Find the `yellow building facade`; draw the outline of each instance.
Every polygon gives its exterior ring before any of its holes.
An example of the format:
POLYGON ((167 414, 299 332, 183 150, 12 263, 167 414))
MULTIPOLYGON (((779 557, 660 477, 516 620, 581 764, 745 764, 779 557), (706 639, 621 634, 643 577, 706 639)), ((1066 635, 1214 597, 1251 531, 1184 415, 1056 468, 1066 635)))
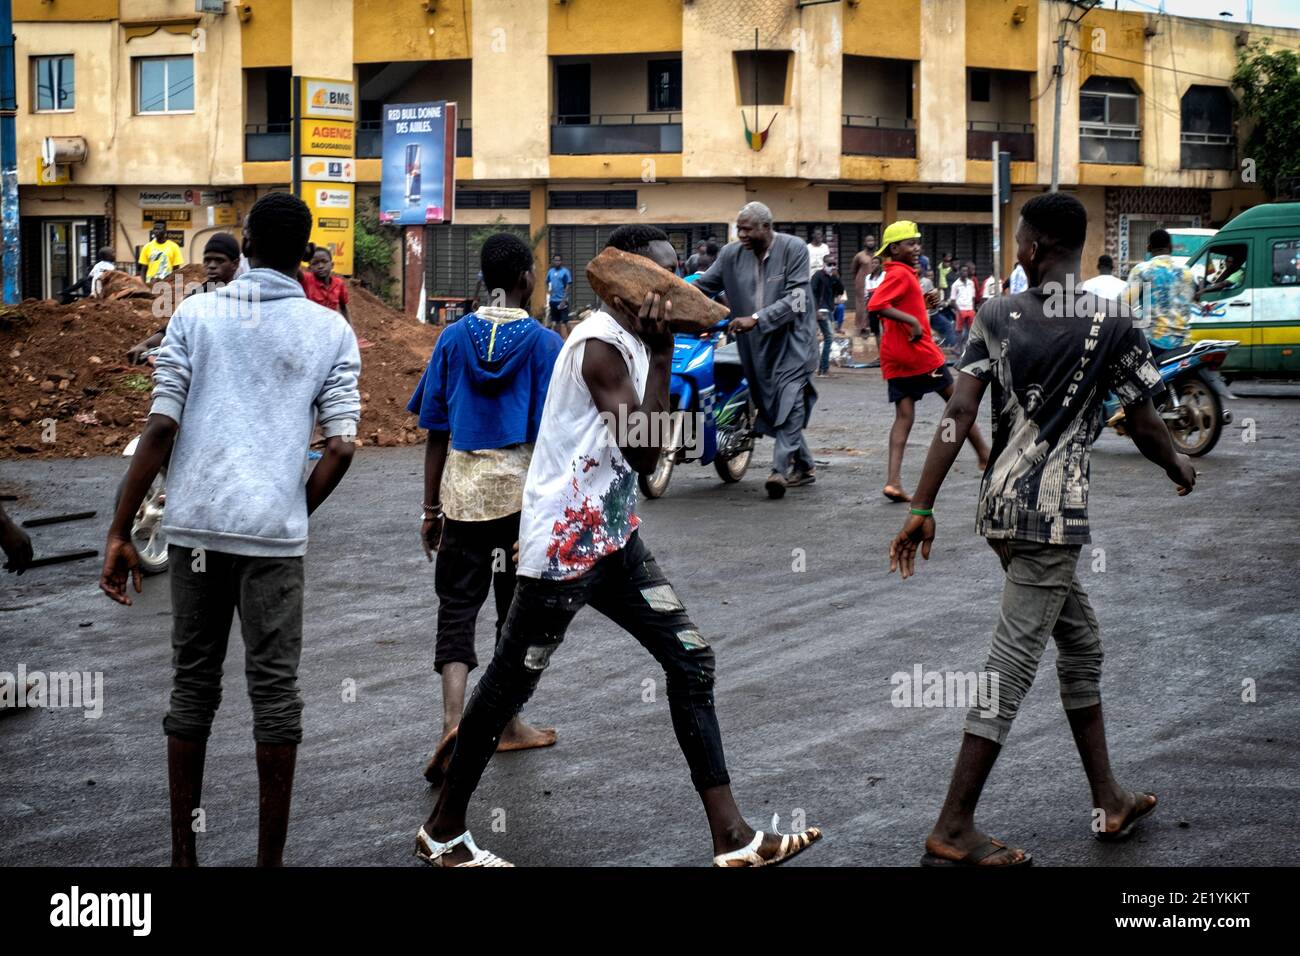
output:
MULTIPOLYGON (((472 234, 496 223, 534 236, 541 258, 558 251, 576 272, 617 224, 646 221, 666 228, 681 250, 711 234, 723 240, 741 204, 759 198, 791 232, 823 228, 845 268, 867 235, 899 216, 921 222, 928 252, 974 260, 984 274, 993 267, 990 198, 993 142, 1011 154, 1012 199, 1003 212, 1001 272, 1007 270, 1016 209, 1051 182, 1055 55, 1064 4, 1030 0, 898 0, 887 9, 854 0, 803 5, 794 0, 251 0, 198 13, 192 0, 15 0, 24 295, 51 295, 90 267, 96 246, 108 244, 119 261, 132 260, 154 214, 167 218, 193 259, 210 231, 230 228, 260 193, 289 186, 289 88, 294 75, 350 80, 358 84, 358 204, 378 195, 380 111, 384 103, 455 100, 459 107, 456 226, 429 228, 426 291, 452 297, 473 291, 472 234), (84 139, 85 159, 46 172, 39 157, 50 136, 84 139)), ((1241 44, 1266 37, 1277 45, 1300 48, 1300 32, 1095 9, 1067 31, 1058 180, 1090 209, 1089 260, 1104 251, 1125 262, 1140 258, 1146 234, 1158 225, 1216 226, 1264 197, 1243 175, 1230 80, 1241 44)))

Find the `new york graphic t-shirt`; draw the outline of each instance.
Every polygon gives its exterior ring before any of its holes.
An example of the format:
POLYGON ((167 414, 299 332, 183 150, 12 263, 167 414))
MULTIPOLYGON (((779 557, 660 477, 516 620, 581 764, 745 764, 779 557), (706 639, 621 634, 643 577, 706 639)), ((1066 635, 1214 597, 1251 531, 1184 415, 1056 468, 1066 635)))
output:
POLYGON ((649 367, 649 355, 644 343, 602 310, 579 323, 560 350, 552 375, 524 491, 520 531, 519 576, 559 580, 582 576, 600 559, 622 548, 640 523, 636 511, 636 476, 600 416, 581 372, 586 342, 596 338, 613 346, 625 361, 639 401, 643 398, 649 367))
POLYGON ((1108 315, 1096 310, 1096 301, 1086 294, 1051 311, 1068 314, 1048 316, 1045 304, 1050 300, 1040 287, 1023 292, 988 300, 978 311, 958 370, 992 383, 993 438, 991 461, 981 483, 976 529, 987 538, 1014 539, 1054 544, 1084 544, 1090 541, 1087 507, 1090 447, 1102 428, 1102 399, 1112 390, 1126 407, 1164 390, 1144 335, 1134 328, 1126 311, 1108 315))

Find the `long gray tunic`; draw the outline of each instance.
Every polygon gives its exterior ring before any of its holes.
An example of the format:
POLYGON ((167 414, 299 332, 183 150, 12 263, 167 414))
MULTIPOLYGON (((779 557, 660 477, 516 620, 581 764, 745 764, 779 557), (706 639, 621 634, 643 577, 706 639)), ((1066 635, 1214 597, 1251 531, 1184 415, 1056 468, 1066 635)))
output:
POLYGON ((816 358, 817 331, 809 279, 809 256, 804 242, 787 234, 775 233, 762 262, 738 241, 726 244, 709 270, 695 281, 695 287, 709 296, 725 290, 734 318, 758 315, 758 327, 736 337, 744 370, 759 414, 759 430, 771 435, 783 425, 798 401, 803 403, 809 417, 817 396, 810 377, 816 358))

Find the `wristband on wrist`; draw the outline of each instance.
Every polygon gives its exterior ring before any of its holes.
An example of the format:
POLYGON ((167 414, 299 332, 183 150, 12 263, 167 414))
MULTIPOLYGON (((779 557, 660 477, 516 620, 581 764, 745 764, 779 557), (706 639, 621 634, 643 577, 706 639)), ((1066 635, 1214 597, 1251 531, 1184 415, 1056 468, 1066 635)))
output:
POLYGON ((910 508, 910 514, 925 517, 932 517, 934 513, 932 508, 925 509, 919 508, 910 508))

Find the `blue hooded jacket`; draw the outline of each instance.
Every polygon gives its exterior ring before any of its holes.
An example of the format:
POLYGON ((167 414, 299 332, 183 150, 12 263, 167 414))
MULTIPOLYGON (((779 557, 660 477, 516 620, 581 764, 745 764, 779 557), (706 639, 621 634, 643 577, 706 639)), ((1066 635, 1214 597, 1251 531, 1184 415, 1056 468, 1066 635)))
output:
POLYGON ((428 365, 406 408, 419 416, 419 426, 430 431, 450 432, 452 449, 464 451, 483 450, 535 442, 551 374, 562 345, 562 338, 530 317, 497 324, 474 313, 447 328, 439 336, 428 365))

